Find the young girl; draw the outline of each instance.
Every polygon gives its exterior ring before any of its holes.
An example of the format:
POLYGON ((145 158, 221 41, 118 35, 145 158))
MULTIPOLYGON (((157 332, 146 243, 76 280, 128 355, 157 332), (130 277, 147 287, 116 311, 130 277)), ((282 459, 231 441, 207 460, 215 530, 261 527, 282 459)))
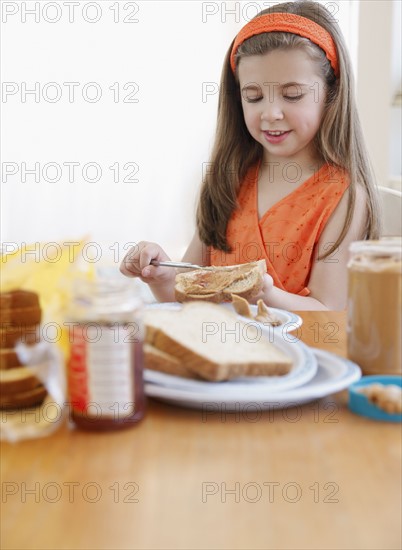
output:
MULTIPOLYGON (((276 5, 262 12, 243 27, 231 45, 225 59, 221 81, 216 138, 211 157, 211 169, 203 182, 197 212, 197 230, 183 260, 204 265, 231 265, 265 258, 268 272, 260 297, 270 306, 291 310, 342 309, 346 307, 348 246, 353 240, 379 237, 378 210, 373 181, 355 103, 351 66, 342 35, 331 14, 318 2, 300 1, 276 5)), ((148 284, 159 301, 174 301, 174 270, 150 265, 151 260, 168 260, 166 253, 155 243, 141 242, 126 255, 120 269, 126 276, 138 276, 148 284)))

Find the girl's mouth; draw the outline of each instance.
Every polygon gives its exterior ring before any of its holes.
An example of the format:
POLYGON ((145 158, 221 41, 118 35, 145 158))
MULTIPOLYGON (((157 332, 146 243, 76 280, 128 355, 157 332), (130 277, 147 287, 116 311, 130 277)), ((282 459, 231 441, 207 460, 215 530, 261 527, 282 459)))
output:
POLYGON ((274 143, 274 144, 283 142, 290 133, 292 131, 263 131, 264 136, 266 140, 270 143, 274 143))

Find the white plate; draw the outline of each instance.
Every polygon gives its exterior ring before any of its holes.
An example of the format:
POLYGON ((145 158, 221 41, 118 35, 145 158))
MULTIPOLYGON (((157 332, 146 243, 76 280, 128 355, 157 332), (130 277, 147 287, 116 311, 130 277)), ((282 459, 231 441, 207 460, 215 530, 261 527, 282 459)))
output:
MULTIPOLYGON (((239 317, 246 322, 255 324, 261 327, 263 330, 279 332, 285 335, 288 333, 298 329, 302 325, 303 321, 300 316, 296 315, 295 313, 280 309, 269 307, 270 311, 277 316, 281 324, 275 327, 255 321, 239 315, 239 317)), ((147 305, 147 308, 156 309, 160 309, 179 310, 183 305, 182 303, 174 302, 170 302, 166 303, 156 303, 147 305)), ((221 306, 230 309, 234 311, 233 305, 230 303, 222 303, 221 306)), ((250 308, 253 315, 256 315, 257 311, 257 305, 250 305, 250 308)))
POLYGON ((225 411, 236 411, 241 406, 252 404, 262 410, 300 405, 337 392, 346 388, 361 377, 361 370, 357 365, 348 360, 318 349, 308 348, 313 352, 318 362, 318 368, 315 376, 308 382, 301 386, 281 392, 266 392, 261 387, 261 393, 251 393, 239 387, 237 392, 228 392, 225 385, 220 392, 194 391, 145 382, 145 391, 148 396, 186 408, 205 409, 212 405, 223 406, 225 411))
MULTIPOLYGON (((237 395, 245 392, 249 397, 253 396, 258 398, 274 392, 281 392, 304 384, 313 378, 317 371, 317 361, 310 348, 301 342, 287 342, 279 333, 270 340, 287 355, 292 358, 293 368, 289 374, 278 376, 271 376, 239 377, 230 381, 213 382, 189 379, 160 372, 146 369, 144 373, 144 381, 170 388, 181 389, 191 392, 201 392, 212 396, 221 395, 223 391, 228 395, 237 395)), ((262 331, 262 337, 267 338, 262 331)))

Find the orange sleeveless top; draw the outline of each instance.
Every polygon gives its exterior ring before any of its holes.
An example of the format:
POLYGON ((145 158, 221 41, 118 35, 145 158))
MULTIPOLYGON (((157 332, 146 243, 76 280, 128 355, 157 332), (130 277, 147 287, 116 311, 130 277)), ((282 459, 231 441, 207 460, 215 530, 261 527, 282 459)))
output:
MULTIPOLYGON (((346 172, 335 167, 325 164, 315 173, 291 193, 272 206, 259 220, 258 215, 258 185, 259 163, 249 170, 240 188, 238 196, 238 207, 232 214, 227 227, 227 240, 233 252, 227 253, 210 247, 210 264, 217 266, 232 265, 265 259, 268 273, 272 276, 275 286, 286 291, 306 297, 310 292, 307 286, 316 252, 316 246, 327 222, 349 185, 349 179, 346 172)), ((330 247, 329 243, 327 248, 318 251, 322 255, 330 247)))

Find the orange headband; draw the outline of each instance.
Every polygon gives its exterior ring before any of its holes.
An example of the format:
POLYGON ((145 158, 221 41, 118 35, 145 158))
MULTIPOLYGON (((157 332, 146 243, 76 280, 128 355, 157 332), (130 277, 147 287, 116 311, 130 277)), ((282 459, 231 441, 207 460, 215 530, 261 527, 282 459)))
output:
POLYGON ((268 32, 275 32, 279 31, 293 33, 309 39, 323 50, 331 64, 336 76, 339 76, 339 69, 336 49, 334 41, 330 34, 322 27, 310 19, 298 15, 287 13, 269 13, 253 19, 242 28, 235 39, 231 54, 230 61, 231 67, 234 74, 236 69, 235 56, 240 45, 246 40, 253 36, 268 32))

